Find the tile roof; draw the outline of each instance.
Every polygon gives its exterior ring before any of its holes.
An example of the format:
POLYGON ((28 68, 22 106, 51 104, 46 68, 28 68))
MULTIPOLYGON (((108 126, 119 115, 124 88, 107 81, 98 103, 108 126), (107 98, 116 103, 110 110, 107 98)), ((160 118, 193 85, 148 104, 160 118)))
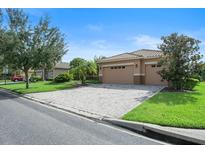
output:
POLYGON ((163 52, 159 50, 158 50, 142 49, 141 50, 133 51, 134 52, 125 53, 109 57, 106 58, 99 61, 99 63, 104 62, 114 61, 123 60, 138 59, 156 58, 161 57, 163 54, 163 52))
POLYGON ((163 52, 159 50, 155 50, 145 49, 140 49, 142 50, 138 50, 133 52, 130 52, 134 54, 140 55, 144 58, 152 58, 159 57, 163 55, 163 52))

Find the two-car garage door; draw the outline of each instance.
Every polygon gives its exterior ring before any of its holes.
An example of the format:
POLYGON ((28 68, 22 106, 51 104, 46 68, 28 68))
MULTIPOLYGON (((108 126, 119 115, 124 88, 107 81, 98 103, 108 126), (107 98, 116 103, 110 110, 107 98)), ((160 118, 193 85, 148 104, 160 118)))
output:
POLYGON ((103 83, 133 83, 133 75, 134 69, 133 65, 128 65, 126 66, 118 66, 104 67, 103 70, 103 83))
MULTIPOLYGON (((134 71, 134 65, 129 65, 125 66, 116 66, 104 67, 103 70, 103 79, 102 77, 103 83, 110 83, 127 84, 133 84, 134 82, 134 77, 133 79, 134 71)), ((168 83, 164 81, 162 83, 161 78, 161 77, 158 73, 158 71, 162 68, 160 67, 159 67, 155 64, 146 64, 145 67, 145 72, 144 76, 141 76, 145 79, 143 83, 147 85, 165 85, 168 83)))

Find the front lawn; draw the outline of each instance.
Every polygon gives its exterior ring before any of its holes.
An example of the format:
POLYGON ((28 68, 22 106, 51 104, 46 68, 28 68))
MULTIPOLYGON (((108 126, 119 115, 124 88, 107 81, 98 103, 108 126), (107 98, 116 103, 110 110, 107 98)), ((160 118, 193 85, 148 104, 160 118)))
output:
MULTIPOLYGON (((41 82, 30 83, 29 85, 29 89, 27 89, 26 90, 25 85, 26 87, 25 82, 11 84, 5 85, 0 85, 0 88, 2 88, 10 90, 21 94, 33 93, 40 92, 44 92, 60 90, 72 88, 78 86, 76 85, 82 83, 79 81, 73 81, 61 83, 57 83, 50 81, 39 81, 41 82)), ((96 84, 101 83, 97 80, 86 80, 86 84, 96 84)))
POLYGON ((26 89, 25 87, 25 83, 20 83, 4 85, 0 85, 0 88, 8 89, 9 90, 22 94, 38 92, 43 92, 59 90, 67 89, 75 87, 79 82, 80 81, 73 81, 62 83, 56 83, 49 81, 39 81, 41 82, 31 83, 30 82, 29 89, 26 89))
MULTIPOLYGON (((0 80, 0 83, 5 83, 5 80, 0 80)), ((11 82, 11 80, 6 80, 6 82, 11 82)))
POLYGON ((144 122, 162 125, 165 126, 181 127, 188 128, 205 128, 205 82, 201 82, 197 87, 196 85, 195 91, 191 92, 161 92, 146 101, 122 117, 122 119, 126 120, 144 122))

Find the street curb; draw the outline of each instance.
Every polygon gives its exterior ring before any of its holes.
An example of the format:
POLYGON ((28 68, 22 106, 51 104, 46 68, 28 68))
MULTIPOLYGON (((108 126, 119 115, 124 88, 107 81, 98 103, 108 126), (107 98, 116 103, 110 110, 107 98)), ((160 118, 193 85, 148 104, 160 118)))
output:
POLYGON ((81 116, 87 118, 97 121, 95 120, 102 120, 104 118, 108 118, 108 117, 100 115, 86 111, 83 110, 70 107, 61 107, 60 105, 52 104, 52 102, 47 102, 42 100, 36 99, 32 97, 26 96, 22 94, 17 93, 6 89, 1 88, 3 89, 0 89, 1 90, 4 92, 14 95, 18 97, 21 97, 35 102, 51 107, 62 110, 66 112, 67 112, 81 116))
POLYGON ((130 129, 128 130, 136 131, 140 133, 145 135, 150 136, 149 133, 155 136, 160 135, 162 135, 163 136, 159 138, 165 138, 169 141, 178 143, 187 144, 200 144, 204 145, 205 144, 205 140, 201 140, 201 139, 194 138, 177 133, 172 132, 161 129, 160 128, 152 127, 152 124, 148 124, 140 122, 135 122, 123 120, 110 118, 103 118, 102 120, 109 123, 125 128, 130 129))
POLYGON ((161 139, 166 136, 167 140, 177 140, 175 141, 179 143, 190 144, 200 144, 204 145, 205 144, 205 140, 201 140, 196 138, 194 138, 176 133, 175 133, 160 129, 161 128, 152 127, 152 124, 148 124, 140 122, 135 122, 118 119, 116 119, 105 116, 100 115, 82 110, 70 107, 61 107, 60 105, 52 104, 52 102, 48 102, 33 98, 33 97, 26 96, 22 94, 17 93, 6 89, 1 88, 0 90, 7 93, 33 101, 47 106, 62 110, 63 111, 74 114, 93 120, 98 121, 98 120, 102 121, 121 127, 134 131, 135 131, 144 135, 149 136, 150 133, 155 135, 162 135, 161 139))

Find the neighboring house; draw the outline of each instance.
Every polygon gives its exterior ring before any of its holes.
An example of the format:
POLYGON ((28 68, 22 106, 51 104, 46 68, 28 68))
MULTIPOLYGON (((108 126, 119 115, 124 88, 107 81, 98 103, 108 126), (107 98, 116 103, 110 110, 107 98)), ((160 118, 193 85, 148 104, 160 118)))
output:
MULTIPOLYGON (((48 79, 53 79, 60 74, 67 72, 68 72, 70 67, 69 68, 69 63, 63 62, 59 62, 61 63, 57 63, 55 67, 51 70, 49 71, 47 77, 48 75, 48 79)), ((43 76, 43 70, 37 70, 35 71, 36 75, 43 76)))
MULTIPOLYGON (((12 76, 22 76, 24 79, 25 81, 25 73, 21 70, 15 70, 12 74, 12 76)), ((30 69, 28 72, 28 76, 30 77, 34 72, 34 70, 30 69)))
MULTIPOLYGON (((69 63, 63 62, 59 62, 61 63, 57 63, 55 67, 51 70, 49 71, 47 75, 48 77, 48 79, 53 79, 60 74, 67 72, 68 72, 70 67, 69 68, 69 63)), ((32 75, 33 74, 43 77, 43 70, 39 69, 40 70, 36 70, 30 69, 28 75, 29 73, 29 79, 32 75)), ((13 72, 12 75, 13 76, 22 76, 24 79, 25 81, 25 76, 24 72, 20 70, 17 70, 13 72)))
POLYGON ((106 58, 99 61, 98 60, 99 68, 99 76, 100 80, 104 83, 118 83, 122 84, 126 83, 133 84, 137 84, 158 85, 166 85, 168 81, 162 81, 162 80, 161 76, 157 73, 161 68, 161 66, 157 65, 158 62, 163 54, 163 52, 161 51, 155 50, 141 49, 143 50, 133 51, 135 52, 125 53, 106 58))

